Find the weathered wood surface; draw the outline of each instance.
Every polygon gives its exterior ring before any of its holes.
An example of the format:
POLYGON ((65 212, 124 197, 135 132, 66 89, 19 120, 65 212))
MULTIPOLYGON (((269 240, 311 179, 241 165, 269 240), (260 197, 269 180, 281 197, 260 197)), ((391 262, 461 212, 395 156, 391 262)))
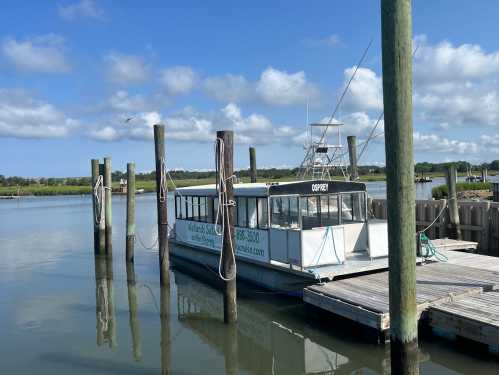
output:
MULTIPOLYGON (((482 254, 499 256, 499 203, 466 201, 458 201, 460 224, 463 240, 466 241, 478 242, 478 253, 482 254)), ((447 200, 416 200, 416 230, 422 230, 429 226, 437 217, 442 209, 447 205, 447 200)), ((439 218, 426 232, 429 238, 433 239, 449 237, 450 224, 448 208, 445 208, 444 212, 439 218)), ((372 199, 372 205, 369 210, 375 218, 386 220, 387 216, 386 205, 386 199, 372 199)))
POLYGON ((499 291, 493 291, 470 296, 456 301, 444 303, 435 306, 431 306, 428 313, 429 317, 429 323, 431 327, 485 344, 495 346, 499 346, 499 291))
MULTIPOLYGON (((389 326, 389 305, 388 272, 367 275, 310 286, 304 289, 304 301, 336 314, 379 330, 387 330, 389 326)), ((499 272, 478 269, 450 263, 432 263, 417 267, 416 278, 416 295, 418 316, 431 305, 454 301, 470 295, 493 290, 499 287, 499 272)), ((495 261, 499 263, 499 259, 495 261)))

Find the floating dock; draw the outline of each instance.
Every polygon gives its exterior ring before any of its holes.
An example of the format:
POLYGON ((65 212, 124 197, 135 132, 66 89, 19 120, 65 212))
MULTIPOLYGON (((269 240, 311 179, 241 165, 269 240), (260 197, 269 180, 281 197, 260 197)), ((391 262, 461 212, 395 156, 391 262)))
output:
MULTIPOLYGON (((493 346, 499 345, 499 292, 494 291, 499 288, 499 258, 452 251, 441 250, 440 252, 447 257, 448 262, 434 262, 417 266, 417 301, 419 318, 428 318, 431 326, 440 330, 493 346)), ((307 303, 376 330, 386 336, 390 326, 388 279, 387 271, 305 287, 302 299, 307 303)))

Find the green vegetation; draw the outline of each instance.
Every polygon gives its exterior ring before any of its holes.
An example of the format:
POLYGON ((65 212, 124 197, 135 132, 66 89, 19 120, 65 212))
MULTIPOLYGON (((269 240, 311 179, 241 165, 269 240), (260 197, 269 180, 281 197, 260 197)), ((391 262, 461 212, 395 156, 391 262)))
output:
MULTIPOLYGON (((89 194, 91 190, 91 177, 46 178, 26 178, 14 176, 6 177, 0 174, 0 196, 25 195, 70 195, 89 194)), ((215 171, 197 171, 171 170, 170 174, 177 187, 181 187, 214 183, 215 171)), ((268 168, 257 170, 259 182, 265 182, 290 181, 295 179, 299 168, 268 168)), ((372 165, 370 166, 358 166, 360 181, 382 181, 386 179, 384 167, 372 165)), ((444 176, 445 168, 448 163, 416 163, 415 168, 415 174, 435 177, 444 176)), ((474 166, 466 162, 461 161, 456 163, 459 175, 464 175, 470 168, 478 175, 481 168, 489 168, 489 176, 499 172, 499 159, 488 163, 474 166)), ((136 189, 143 189, 147 192, 155 191, 155 171, 145 173, 136 173, 136 189)), ((120 179, 126 179, 126 173, 121 171, 112 172, 113 188, 118 190, 120 179)), ((243 182, 250 182, 249 170, 245 169, 235 173, 243 182)), ((169 181, 169 189, 174 189, 173 184, 169 181)), ((442 196, 443 192, 436 192, 437 196, 442 196)))
MULTIPOLYGON (((491 182, 458 182, 456 185, 457 192, 475 190, 489 190, 491 186, 491 182)), ((432 188, 432 197, 435 199, 442 199, 448 197, 448 190, 447 185, 440 185, 432 188)))

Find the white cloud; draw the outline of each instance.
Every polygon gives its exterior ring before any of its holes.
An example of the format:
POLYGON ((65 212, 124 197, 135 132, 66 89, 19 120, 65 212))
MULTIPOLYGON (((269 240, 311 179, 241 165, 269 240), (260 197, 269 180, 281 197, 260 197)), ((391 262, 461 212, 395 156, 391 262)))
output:
POLYGON ((327 36, 322 38, 309 38, 304 40, 305 44, 310 47, 320 47, 324 46, 329 47, 338 47, 343 45, 343 42, 341 38, 338 34, 331 34, 327 36))
POLYGON ((58 13, 60 17, 67 21, 72 21, 78 18, 89 18, 101 20, 104 18, 104 11, 92 0, 81 0, 81 1, 74 3, 66 5, 60 5, 58 9, 58 13))
POLYGON ((122 138, 121 134, 114 128, 111 126, 106 126, 104 127, 99 129, 91 130, 89 133, 90 137, 96 140, 103 141, 114 141, 118 140, 122 138))
POLYGON ((209 77, 204 80, 203 86, 206 94, 222 102, 241 102, 250 100, 255 98, 254 87, 243 76, 239 75, 225 74, 227 75, 216 77, 209 77))
POLYGON ((148 69, 142 59, 134 55, 123 54, 116 52, 111 52, 104 58, 108 66, 108 79, 112 82, 121 85, 137 84, 144 83, 148 78, 148 69))
POLYGON ((64 40, 61 36, 54 34, 46 34, 21 41, 11 38, 4 39, 2 46, 2 51, 4 55, 17 69, 25 71, 47 73, 64 73, 70 70, 70 66, 64 53, 64 40))
MULTIPOLYGON (((382 79, 373 71, 367 68, 360 67, 357 72, 350 85, 347 93, 344 99, 344 104, 347 109, 354 111, 377 110, 381 110, 383 106, 382 79)), ((341 91, 343 91, 351 77, 356 67, 354 66, 344 70, 344 84, 341 91)))
POLYGON ((223 76, 206 78, 203 85, 206 94, 221 102, 237 102, 258 101, 273 106, 286 106, 304 103, 308 100, 313 101, 319 97, 319 90, 317 86, 307 81, 305 74, 302 70, 295 73, 289 73, 270 67, 262 72, 259 79, 254 82, 248 81, 245 77, 238 75, 227 74, 223 76))
POLYGON ((77 121, 68 117, 62 112, 52 105, 45 102, 33 99, 23 92, 10 90, 0 89, 0 137, 29 138, 45 138, 62 137, 66 136, 78 125, 77 121))
POLYGON ((136 95, 130 96, 128 92, 124 90, 119 90, 110 96, 107 101, 107 107, 115 111, 124 112, 134 112, 143 111, 146 107, 146 100, 144 96, 138 94, 136 95))
POLYGON ((184 66, 177 66, 168 68, 161 71, 160 76, 160 81, 170 95, 183 95, 187 94, 192 91, 196 84, 197 80, 196 74, 190 67, 184 66))
POLYGON ((462 155, 475 154, 478 152, 478 144, 474 142, 455 140, 442 137, 436 134, 423 134, 418 132, 414 132, 413 142, 414 140, 414 148, 416 152, 430 152, 452 154, 458 154, 462 155))
POLYGON ((256 84, 256 91, 266 103, 273 105, 282 106, 302 103, 306 103, 308 99, 313 100, 319 96, 319 91, 316 86, 307 82, 304 71, 288 74, 287 72, 268 67, 261 75, 259 80, 256 84))

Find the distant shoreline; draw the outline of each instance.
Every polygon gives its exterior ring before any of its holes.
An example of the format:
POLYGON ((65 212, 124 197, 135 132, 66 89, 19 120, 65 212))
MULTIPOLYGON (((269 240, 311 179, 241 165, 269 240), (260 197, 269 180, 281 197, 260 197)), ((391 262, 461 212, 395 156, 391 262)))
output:
MULTIPOLYGON (((48 196, 71 195, 87 195, 91 194, 91 186, 87 185, 50 185, 32 184, 27 186, 0 186, 0 199, 11 199, 11 197, 24 196, 48 196)), ((183 187, 208 184, 216 182, 213 178, 201 178, 199 179, 184 179, 175 181, 175 186, 170 181, 168 184, 168 189, 173 191, 175 187, 183 187)), ((136 189, 143 189, 145 193, 155 192, 155 180, 136 180, 136 189)), ((386 174, 370 174, 368 175, 360 175, 359 182, 373 182, 386 180, 386 174)), ((258 182, 276 182, 291 181, 297 178, 293 175, 275 179, 259 179, 258 182)), ((429 173, 424 175, 434 178, 437 177, 445 177, 442 173, 429 173)), ((119 191, 119 182, 113 182, 113 190, 119 191)), ((249 182, 249 178, 242 178, 242 182, 249 182)), ((492 176, 497 174, 496 170, 488 174, 492 176)), ((460 173, 459 176, 465 176, 465 173, 460 173)))

